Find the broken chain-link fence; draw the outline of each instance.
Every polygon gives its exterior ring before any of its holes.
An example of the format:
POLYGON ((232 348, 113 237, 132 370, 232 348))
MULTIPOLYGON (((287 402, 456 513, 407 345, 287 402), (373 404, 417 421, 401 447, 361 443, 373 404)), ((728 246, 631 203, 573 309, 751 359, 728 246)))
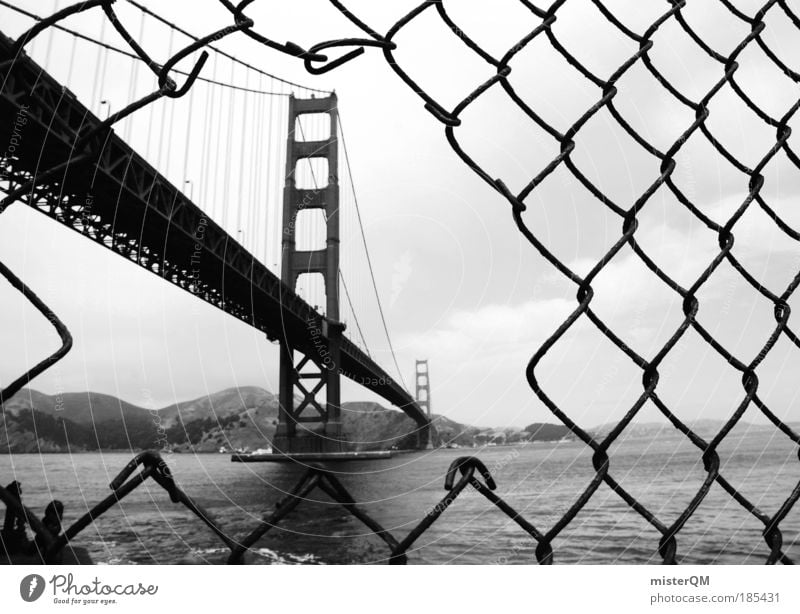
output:
MULTIPOLYGON (((463 30, 448 13, 448 1, 424 1, 381 34, 336 0, 330 3, 363 33, 363 37, 322 41, 306 50, 293 43, 278 43, 255 30, 255 23, 246 16, 247 0, 237 5, 220 0, 233 16, 234 24, 200 40, 159 67, 128 34, 124 34, 131 47, 156 74, 162 87, 152 97, 184 95, 202 67, 202 59, 181 89, 166 76, 177 61, 215 39, 237 30, 269 48, 302 59, 311 74, 324 74, 363 54, 366 48, 376 48, 384 55, 387 65, 421 98, 427 110, 444 126, 445 138, 461 160, 510 204, 510 216, 521 234, 576 290, 575 309, 533 354, 526 370, 527 381, 538 398, 593 452, 594 478, 559 520, 549 528, 537 528, 535 517, 530 523, 492 494, 492 480, 475 459, 456 461, 448 476, 448 496, 403 541, 397 541, 357 508, 339 482, 322 468, 311 468, 290 497, 248 539, 231 547, 233 560, 293 508, 309 492, 318 486, 366 524, 390 546, 393 562, 403 562, 405 550, 469 484, 509 515, 537 542, 536 557, 541 564, 554 562, 553 542, 605 483, 631 508, 659 532, 658 552, 665 563, 676 563, 679 558, 678 535, 716 483, 763 526, 767 563, 792 563, 783 550, 781 524, 800 497, 800 480, 775 513, 765 513, 722 475, 718 448, 748 409, 766 417, 783 436, 800 445, 800 435, 760 398, 758 369, 782 337, 800 350, 800 341, 790 325, 790 298, 800 282, 800 270, 786 287, 775 293, 743 264, 733 251, 738 222, 750 208, 760 208, 788 240, 799 241, 800 233, 787 222, 764 194, 766 166, 779 156, 800 170, 800 159, 790 144, 791 123, 800 105, 800 98, 778 114, 762 109, 736 78, 742 54, 758 48, 791 85, 800 84, 800 75, 767 44, 763 35, 768 17, 780 16, 797 31, 800 17, 786 0, 769 0, 748 13, 731 0, 714 1, 747 29, 745 37, 728 53, 719 53, 696 32, 682 13, 690 2, 678 0, 663 1, 663 12, 646 28, 634 30, 602 0, 590 2, 619 36, 637 48, 609 76, 596 75, 561 42, 554 27, 568 0, 559 0, 544 8, 526 0, 518 2, 536 24, 522 39, 510 41, 503 53, 489 53, 463 30), (545 390, 536 371, 543 359, 578 321, 588 321, 640 370, 642 390, 610 433, 601 438, 586 432, 545 390), (646 403, 652 403, 698 450, 707 476, 684 510, 668 524, 625 489, 613 475, 610 450, 646 403), (592 309, 594 281, 621 250, 628 250, 681 300, 683 320, 650 358, 638 353, 592 309), (555 170, 566 171, 620 222, 620 235, 584 275, 580 275, 548 248, 524 215, 536 191, 555 170), (741 376, 741 399, 713 438, 707 441, 680 419, 659 394, 660 367, 689 329, 695 332, 741 376), (501 93, 556 144, 559 153, 540 169, 531 169, 527 184, 513 192, 505 181, 484 169, 458 139, 468 110, 489 93, 501 93), (448 107, 416 83, 397 56, 397 36, 417 20, 434 14, 445 24, 447 31, 490 68, 491 77, 477 82, 455 106, 448 107), (618 202, 587 176, 572 159, 582 129, 603 110, 659 165, 644 191, 631 202, 618 202), (774 327, 754 356, 738 357, 731 352, 696 318, 702 307, 699 292, 727 262, 753 290, 773 305, 774 327), (718 250, 691 283, 679 283, 636 241, 640 215, 663 189, 669 191, 683 209, 717 237, 718 250), (553 126, 515 90, 515 59, 534 43, 546 44, 601 94, 565 130, 553 126), (719 156, 734 167, 748 187, 734 211, 722 222, 714 220, 675 180, 678 155, 691 139, 705 139, 719 156), (657 146, 617 109, 620 80, 635 67, 643 67, 676 104, 694 117, 667 146, 657 146), (664 28, 677 26, 717 68, 720 76, 701 96, 689 97, 660 71, 651 57, 656 38, 664 28), (772 144, 747 162, 724 145, 709 127, 713 104, 724 88, 733 92, 775 134, 772 144), (331 60, 325 54, 343 50, 343 54, 331 60), (461 480, 453 486, 456 470, 462 470, 461 480), (475 477, 476 469, 483 473, 484 482, 475 477)), ((9 192, 1 207, 82 157, 70 161, 62 162, 9 192)), ((161 479, 174 500, 185 503, 231 545, 203 513, 148 465, 141 476, 161 479)), ((118 112, 78 141, 84 148, 115 121, 148 103, 150 97, 118 112)), ((80 6, 101 5, 118 29, 108 2, 98 1, 80 6)), ((51 25, 67 14, 63 11, 40 26, 51 25)), ((13 57, 2 64, 3 70, 13 70, 13 57)))

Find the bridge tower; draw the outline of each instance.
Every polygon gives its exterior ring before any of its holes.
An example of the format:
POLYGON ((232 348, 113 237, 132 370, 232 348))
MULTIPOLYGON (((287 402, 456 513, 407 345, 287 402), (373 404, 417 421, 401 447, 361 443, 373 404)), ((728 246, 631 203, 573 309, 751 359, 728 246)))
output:
POLYGON ((431 418, 430 403, 430 389, 428 364, 427 360, 416 360, 416 371, 415 375, 416 385, 416 393, 415 397, 419 407, 425 410, 429 422, 431 418))
POLYGON ((428 360, 416 360, 415 369, 415 388, 416 386, 415 399, 418 406, 425 411, 428 422, 425 432, 420 432, 419 440, 419 447, 424 448, 431 449, 438 438, 436 431, 431 418, 430 393, 430 386, 428 360))
POLYGON ((338 179, 337 96, 333 94, 323 98, 300 99, 290 96, 282 232, 282 281, 294 290, 301 274, 319 274, 323 276, 326 298, 326 314, 321 321, 308 323, 313 345, 297 358, 295 349, 281 338, 279 402, 279 419, 273 445, 278 453, 327 453, 344 451, 346 447, 341 421, 340 376, 340 348, 344 326, 339 320, 339 190, 338 179), (325 248, 317 250, 298 250, 296 244, 297 221, 303 210, 323 210, 327 230, 325 248), (325 114, 329 115, 330 133, 325 139, 315 141, 297 140, 296 125, 299 117, 306 114, 325 114), (327 177, 315 177, 315 187, 311 189, 297 187, 296 174, 298 165, 315 158, 327 161, 327 177))

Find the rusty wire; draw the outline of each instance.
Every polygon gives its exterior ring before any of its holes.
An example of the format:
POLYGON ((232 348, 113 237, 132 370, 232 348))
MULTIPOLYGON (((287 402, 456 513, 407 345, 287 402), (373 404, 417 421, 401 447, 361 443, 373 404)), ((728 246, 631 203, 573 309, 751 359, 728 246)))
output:
MULTIPOLYGON (((448 474, 448 496, 400 543, 361 511, 338 480, 321 467, 311 467, 295 489, 250 536, 237 545, 221 532, 203 511, 173 487, 174 483, 152 468, 160 462, 147 456, 144 470, 134 480, 143 481, 151 476, 207 523, 232 550, 231 562, 237 561, 243 551, 301 502, 317 486, 366 524, 390 546, 392 562, 405 562, 405 551, 469 484, 518 523, 537 542, 536 559, 545 565, 554 561, 553 543, 604 483, 661 534, 657 550, 665 564, 678 563, 678 535, 716 483, 764 526, 762 533, 768 548, 766 563, 792 563, 782 549, 783 536, 780 525, 800 497, 800 481, 773 515, 761 511, 721 474, 718 447, 752 405, 793 442, 800 445, 800 436, 759 398, 757 369, 782 335, 800 349, 800 339, 789 325, 791 311, 788 301, 800 283, 800 270, 781 295, 769 291, 733 254, 734 227, 750 206, 759 206, 786 236, 798 242, 800 234, 781 218, 761 194, 765 181, 762 170, 779 153, 800 169, 800 158, 789 144, 790 122, 800 107, 800 99, 779 118, 772 117, 757 106, 735 79, 741 53, 756 44, 792 83, 800 84, 800 74, 784 64, 762 38, 767 13, 780 10, 795 28, 800 29, 800 19, 783 0, 768 0, 753 16, 743 13, 727 0, 717 0, 750 31, 727 56, 709 47, 681 14, 686 0, 666 0, 665 12, 640 34, 629 29, 599 0, 590 0, 620 35, 638 44, 638 49, 606 79, 596 76, 562 45, 552 28, 566 0, 556 0, 546 10, 527 0, 518 0, 540 23, 499 58, 482 48, 448 15, 444 0, 425 0, 381 35, 336 0, 329 2, 367 36, 323 41, 305 49, 294 43, 278 43, 255 31, 255 24, 243 13, 253 0, 245 0, 236 5, 220 0, 234 17, 234 24, 195 42, 159 67, 113 17, 112 0, 80 4, 84 7, 100 5, 137 55, 159 76, 160 90, 108 118, 79 141, 84 149, 73 163, 91 158, 91 143, 117 121, 159 97, 184 95, 202 68, 202 57, 181 89, 168 77, 169 68, 183 57, 220 37, 238 30, 271 49, 302 59, 309 73, 326 73, 364 53, 365 47, 380 48, 389 67, 421 98, 427 110, 443 124, 447 141, 464 163, 509 203, 512 219, 519 232, 553 267, 576 286, 576 308, 531 356, 525 375, 532 390, 551 412, 593 451, 594 477, 565 514, 548 530, 537 529, 494 494, 491 478, 477 459, 458 459, 448 474), (642 392, 613 430, 600 440, 580 427, 546 392, 537 378, 538 364, 580 318, 586 318, 642 371, 642 392), (701 451, 706 477, 688 505, 673 523, 667 524, 622 487, 612 474, 609 450, 648 400, 701 451), (622 234, 585 277, 579 276, 545 246, 523 219, 527 198, 556 168, 563 167, 621 221, 622 234), (593 281, 626 244, 651 272, 682 299, 683 321, 650 360, 636 353, 592 309, 593 281), (513 193, 500 178, 491 177, 462 147, 457 136, 463 112, 489 91, 501 89, 520 110, 559 144, 559 154, 535 174, 521 191, 513 193), (743 398, 711 441, 706 441, 679 419, 658 395, 659 367, 689 328, 695 332, 741 375, 743 398), (395 36, 420 16, 434 11, 457 39, 495 70, 493 75, 476 87, 451 109, 446 107, 418 85, 395 57, 395 36), (649 154, 661 162, 658 174, 640 197, 626 207, 613 201, 578 169, 571 159, 579 131, 603 108, 649 154), (638 215, 661 187, 666 187, 692 216, 718 236, 719 251, 692 284, 686 289, 656 264, 637 241, 638 215), (724 261, 731 265, 754 290, 773 304, 775 327, 756 356, 744 360, 732 354, 695 319, 701 306, 697 293, 724 261), (571 66, 603 93, 564 133, 549 124, 518 95, 509 79, 515 57, 535 39, 544 39, 571 66), (672 180, 677 155, 693 134, 701 135, 748 180, 748 194, 724 225, 712 221, 672 180), (627 123, 614 106, 618 81, 636 64, 641 64, 678 102, 692 111, 696 118, 670 147, 663 152, 627 123), (649 56, 655 34, 668 22, 676 23, 702 51, 723 68, 723 76, 699 101, 689 99, 658 71, 649 56), (751 169, 716 139, 707 124, 710 103, 726 84, 766 124, 775 130, 775 142, 751 169), (320 51, 343 48, 343 55, 331 61, 320 51), (463 477, 453 485, 456 471, 463 477), (485 482, 474 476, 477 468, 485 482)), ((38 183, 36 177, 7 196, 0 204, 0 211, 38 183)), ((131 481, 116 487, 114 496, 138 485, 131 481)), ((55 167, 41 174, 47 178, 60 170, 55 167)), ((12 57, 0 64, 0 70, 14 61, 12 57)))

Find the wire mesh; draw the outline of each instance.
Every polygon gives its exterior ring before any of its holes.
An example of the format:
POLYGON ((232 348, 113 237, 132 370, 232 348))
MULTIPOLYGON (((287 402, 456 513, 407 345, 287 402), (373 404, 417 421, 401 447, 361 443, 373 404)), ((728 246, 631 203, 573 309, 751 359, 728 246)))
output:
MULTIPOLYGON (((389 67, 424 101, 425 108, 444 125, 447 142, 466 165, 508 201, 515 226, 536 250, 576 288, 576 308, 533 354, 525 372, 530 387, 552 413, 593 451, 594 478, 564 515, 549 530, 533 533, 538 542, 536 557, 542 563, 553 562, 553 541, 572 521, 604 483, 661 534, 657 549, 665 563, 677 563, 677 536, 716 482, 761 524, 768 548, 767 563, 791 562, 783 552, 780 524, 800 496, 800 482, 775 514, 764 513, 721 474, 718 447, 751 406, 762 414, 797 445, 800 436, 773 412, 758 395, 759 382, 757 370, 782 335, 799 348, 798 338, 789 325, 790 307, 788 300, 800 282, 800 270, 784 290, 775 293, 757 279, 734 255, 735 226, 750 207, 760 207, 786 236, 797 242, 800 235, 771 207, 762 193, 765 182, 765 168, 777 155, 784 155, 795 168, 800 161, 789 143, 790 123, 800 105, 798 98, 776 115, 762 109, 737 81, 738 59, 749 49, 757 46, 791 83, 798 83, 798 76, 763 39, 768 15, 781 11, 796 29, 800 24, 797 15, 784 0, 769 0, 749 15, 727 0, 718 3, 746 27, 746 34, 730 52, 721 54, 699 36, 684 16, 685 0, 669 0, 663 12, 640 32, 632 29, 600 0, 590 1, 618 37, 629 40, 635 48, 608 77, 599 76, 561 42, 554 26, 568 8, 566 0, 555 1, 545 9, 525 0, 518 4, 538 22, 525 36, 500 51, 489 52, 459 26, 447 10, 454 4, 442 1, 423 2, 391 26, 384 36, 376 32, 338 1, 330 3, 368 36, 369 45, 381 48, 389 67), (642 391, 609 434, 599 439, 580 427, 541 385, 537 369, 547 354, 579 320, 587 320, 641 371, 642 391), (671 524, 662 520, 622 486, 612 475, 610 449, 648 400, 701 451, 706 478, 684 511, 671 524), (681 300, 683 319, 665 343, 648 358, 636 352, 592 307, 595 281, 616 255, 627 248, 681 300), (621 221, 621 234, 582 276, 551 251, 523 216, 537 189, 554 172, 564 169, 621 221), (693 330, 741 376, 742 397, 712 441, 703 440, 658 396, 659 368, 689 329, 693 330), (459 132, 471 110, 484 98, 499 92, 557 144, 557 154, 530 175, 522 188, 513 192, 504 180, 491 175, 459 141, 459 132), (407 72, 398 56, 402 45, 395 41, 416 22, 435 13, 449 32, 493 72, 452 107, 434 97, 407 72), (752 288, 772 304, 775 326, 754 356, 737 358, 697 320, 701 305, 698 294, 724 261, 731 265, 752 288), (717 236, 718 251, 691 283, 679 283, 654 261, 637 240, 640 214, 663 188, 670 191, 681 206, 717 236), (607 111, 619 127, 659 163, 657 173, 647 178, 646 188, 630 203, 617 202, 583 172, 573 159, 582 131, 600 111, 607 111), (602 93, 564 129, 557 128, 522 98, 515 87, 514 62, 528 47, 541 42, 602 93), (713 220, 680 188, 674 177, 681 151, 692 137, 704 139, 746 179, 748 188, 737 208, 722 223, 713 220), (674 141, 659 147, 621 115, 616 104, 623 97, 618 84, 629 71, 641 66, 670 94, 673 103, 687 108, 693 116, 674 141), (705 55, 719 66, 720 78, 694 99, 684 94, 656 67, 651 57, 655 37, 670 25, 677 25, 705 55), (709 128, 712 104, 726 86, 774 132, 774 140, 747 163, 722 143, 709 128)), ((314 53, 334 47, 356 47, 339 59, 321 67, 306 59, 306 68, 313 72, 326 71, 362 52, 364 41, 323 41, 309 49, 314 53)))

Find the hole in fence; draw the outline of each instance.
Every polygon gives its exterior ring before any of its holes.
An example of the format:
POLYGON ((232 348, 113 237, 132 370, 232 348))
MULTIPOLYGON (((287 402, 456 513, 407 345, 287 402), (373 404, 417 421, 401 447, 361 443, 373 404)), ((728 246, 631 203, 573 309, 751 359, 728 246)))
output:
POLYGON ((640 137, 665 154, 681 136, 688 130, 695 120, 695 112, 682 103, 661 84, 647 69, 642 63, 637 63, 628 70, 617 83, 618 93, 611 103, 619 114, 640 137))
MULTIPOLYGON (((753 201, 733 228, 735 242, 732 252, 735 257, 753 277, 777 296, 781 296, 793 281, 798 272, 798 242, 788 236, 762 208, 759 203, 753 201)), ((799 226, 800 218, 797 208, 785 201, 776 203, 777 207, 783 210, 790 225, 799 226)))
MULTIPOLYGON (((668 526, 684 511, 700 488, 707 475, 702 462, 702 451, 691 442, 687 436, 673 426, 651 401, 646 401, 633 420, 612 444, 608 452, 611 461, 610 475, 631 495, 668 526)), ((597 495, 615 507, 628 507, 612 490, 606 488, 597 495)), ((651 545, 647 550, 649 554, 657 549, 651 545)), ((654 535, 656 545, 661 535, 654 535)))
POLYGON ((545 35, 541 34, 528 43, 510 62, 512 70, 509 76, 509 82, 520 97, 542 120, 557 130, 563 133, 601 98, 601 89, 587 79, 564 58, 552 45, 545 35))
POLYGON ((680 14, 689 28, 709 47, 717 53, 726 56, 730 55, 741 42, 750 32, 750 26, 732 13, 721 3, 705 3, 701 6, 696 3, 688 3, 680 9, 680 14))
POLYGON ((652 36, 653 45, 647 53, 656 72, 681 94, 697 104, 724 75, 723 66, 704 52, 673 17, 664 22, 652 36))
POLYGON ((482 83, 497 72, 494 68, 466 45, 446 24, 432 5, 399 31, 394 40, 397 44, 397 50, 394 54, 395 60, 419 87, 447 110, 451 109, 482 83))
POLYGON ((739 162, 752 169, 767 155, 776 142, 776 129, 767 124, 751 110, 732 88, 730 84, 726 84, 714 96, 708 104, 709 116, 705 124, 712 137, 739 162))
POLYGON ((672 181, 685 198, 715 223, 723 226, 746 197, 749 178, 738 170, 732 163, 722 156, 702 133, 695 131, 674 156, 676 166, 671 177, 672 181))
POLYGON ((603 4, 623 25, 639 34, 643 34, 654 22, 660 18, 669 7, 658 3, 648 3, 634 2, 631 0, 603 0, 603 4))
POLYGON ((773 304, 748 283, 744 277, 727 261, 723 261, 705 284, 698 290, 697 295, 700 305, 696 319, 725 349, 743 363, 747 364, 757 356, 776 326, 773 314, 773 304))
MULTIPOLYGON (((523 219, 530 228, 535 229, 537 238, 558 258, 579 275, 586 275, 594 263, 600 259, 621 236, 622 218, 605 206, 562 164, 553 171, 526 199, 527 210, 523 214, 523 219)), ((574 297, 574 289, 569 293, 574 297)))
POLYGON ((737 502, 717 483, 711 486, 709 493, 689 520, 679 534, 678 551, 679 562, 689 564, 714 564, 733 559, 742 564, 762 564, 770 551, 762 535, 765 526, 737 502), (724 530, 724 539, 716 532, 709 531, 709 526, 724 530))
MULTIPOLYGON (((800 425, 797 421, 796 407, 800 401, 800 388, 796 385, 797 375, 800 371, 800 350, 786 335, 781 335, 771 352, 767 356, 758 370, 759 382, 758 396, 772 413, 780 419, 791 423, 796 433, 800 425)), ((766 422, 766 418, 761 416, 761 410, 754 408, 754 414, 760 414, 756 418, 752 418, 748 411, 748 420, 755 422, 766 422)), ((777 434, 776 428, 776 437, 784 438, 785 434, 777 434)), ((790 317, 790 329, 792 324, 790 317)))
MULTIPOLYGON (((779 66, 768 57, 764 50, 755 44, 747 46, 737 58, 739 67, 733 76, 733 79, 746 96, 760 109, 774 120, 779 121, 790 109, 800 96, 800 85, 785 75, 779 66)), ((772 127, 773 139, 775 138, 776 129, 772 127)))
POLYGON ((517 193, 548 166, 559 154, 559 143, 535 123, 500 89, 492 88, 468 107, 462 115, 464 123, 455 135, 464 150, 489 176, 502 178, 512 192, 517 193))
POLYGON ((660 176, 660 160, 648 152, 629 135, 606 108, 602 108, 578 131, 575 137, 576 148, 571 156, 576 166, 586 178, 608 198, 619 207, 628 210, 660 176))
POLYGON ((800 73, 800 40, 797 34, 797 29, 785 13, 776 5, 765 14, 764 21, 767 27, 761 32, 761 37, 765 44, 779 60, 783 62, 789 69, 800 73))
POLYGON ((537 377, 545 393, 574 421, 585 430, 597 427, 597 416, 602 416, 603 423, 617 423, 634 404, 642 392, 642 371, 624 352, 618 349, 584 314, 572 326, 551 348, 536 368, 537 377))
POLYGON ((638 45, 604 17, 591 0, 578 0, 565 3, 557 10, 557 20, 552 26, 552 32, 564 48, 595 77, 606 80, 637 51, 638 45))
POLYGON ((636 243, 649 258, 669 277, 683 288, 688 290, 713 260, 719 252, 717 233, 711 230, 684 206, 667 186, 662 186, 653 196, 637 215, 639 226, 635 236, 636 243))
POLYGON ((543 21, 517 0, 494 0, 491 4, 478 0, 461 0, 457 2, 444 5, 448 15, 458 28, 481 48, 498 60, 510 49, 537 27, 543 21))
MULTIPOLYGON (((760 192, 761 196, 776 213, 791 227, 796 231, 800 233, 800 219, 798 215, 798 209, 790 195, 800 193, 800 170, 789 158, 785 151, 779 151, 761 171, 765 178, 765 182, 760 192)), ((800 118, 795 122, 790 122, 790 128, 800 130, 800 118)), ((789 140, 789 147, 793 149, 792 136, 789 140)), ((800 144, 799 138, 795 144, 800 144)))
POLYGON ((650 271, 629 246, 624 246, 602 269, 592 283, 595 293, 591 306, 596 315, 615 332, 619 338, 644 359, 652 359, 675 333, 684 319, 681 296, 662 281, 654 272, 650 271))
POLYGON ((656 391, 662 401, 673 414, 686 424, 690 425, 699 420, 716 420, 727 419, 734 411, 745 395, 741 382, 741 374, 719 355, 693 328, 688 328, 658 367, 659 381, 656 391))

